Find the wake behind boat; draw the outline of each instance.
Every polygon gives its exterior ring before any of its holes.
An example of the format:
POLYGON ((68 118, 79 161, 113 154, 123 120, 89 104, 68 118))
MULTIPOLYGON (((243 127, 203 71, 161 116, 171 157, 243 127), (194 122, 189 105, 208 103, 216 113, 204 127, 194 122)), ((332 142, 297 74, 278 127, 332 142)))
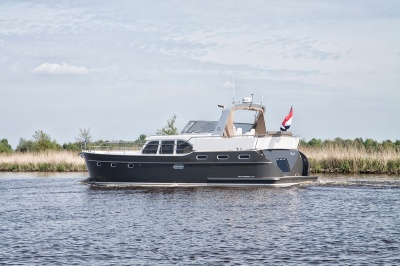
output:
POLYGON ((148 137, 144 146, 140 151, 119 150, 115 151, 86 147, 82 151, 90 177, 83 182, 94 185, 129 186, 289 186, 308 181, 317 181, 317 176, 309 176, 309 164, 306 156, 298 150, 300 138, 287 131, 267 131, 264 116, 266 108, 262 105, 256 104, 246 97, 243 101, 223 110, 221 117, 218 121, 190 121, 182 131, 180 135, 158 135, 148 137), (242 123, 234 123, 235 114, 237 111, 254 113, 250 122, 242 123))

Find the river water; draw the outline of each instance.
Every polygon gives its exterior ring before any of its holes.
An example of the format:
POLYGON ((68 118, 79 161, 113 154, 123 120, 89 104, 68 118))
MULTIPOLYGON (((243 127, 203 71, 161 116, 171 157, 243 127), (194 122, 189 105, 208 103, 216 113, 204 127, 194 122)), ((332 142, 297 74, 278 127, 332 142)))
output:
POLYGON ((400 265, 400 178, 388 176, 322 176, 318 183, 285 188, 155 188, 115 189, 94 188, 78 183, 86 177, 87 173, 57 174, 13 173, 0 173, 0 264, 17 265, 228 265, 400 265))

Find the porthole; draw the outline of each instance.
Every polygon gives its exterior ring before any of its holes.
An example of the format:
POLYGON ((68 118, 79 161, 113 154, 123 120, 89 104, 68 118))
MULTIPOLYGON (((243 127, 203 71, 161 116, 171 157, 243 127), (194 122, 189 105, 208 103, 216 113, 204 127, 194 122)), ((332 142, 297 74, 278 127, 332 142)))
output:
POLYGON ((127 167, 130 168, 134 168, 134 164, 128 164, 127 167))
POLYGON ((111 167, 116 167, 116 163, 111 163, 111 167))
POLYGON ((250 155, 248 154, 241 154, 237 157, 240 159, 250 159, 250 155))
POLYGON ((217 158, 219 160, 225 160, 229 159, 229 156, 227 155, 218 155, 217 158))
POLYGON ((101 162, 97 162, 96 164, 97 166, 101 166, 101 162))
POLYGON ((197 155, 196 158, 198 160, 207 160, 208 156, 206 155, 197 155))

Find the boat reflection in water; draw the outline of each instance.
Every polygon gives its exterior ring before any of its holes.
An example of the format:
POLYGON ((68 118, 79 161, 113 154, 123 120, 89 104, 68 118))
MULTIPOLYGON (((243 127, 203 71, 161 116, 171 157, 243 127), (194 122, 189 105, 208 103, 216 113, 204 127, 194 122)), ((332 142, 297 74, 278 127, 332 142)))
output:
POLYGON ((140 151, 130 151, 125 149, 115 150, 85 147, 80 155, 84 157, 90 177, 83 182, 94 185, 133 186, 289 186, 308 181, 317 181, 317 176, 309 176, 309 164, 306 156, 298 150, 300 138, 287 131, 267 131, 264 117, 266 108, 262 105, 252 103, 251 99, 245 98, 242 102, 223 109, 222 115, 218 121, 190 121, 182 131, 180 135, 160 135, 148 137, 146 143, 140 151), (251 121, 243 123, 235 122, 235 113, 251 113, 251 121))

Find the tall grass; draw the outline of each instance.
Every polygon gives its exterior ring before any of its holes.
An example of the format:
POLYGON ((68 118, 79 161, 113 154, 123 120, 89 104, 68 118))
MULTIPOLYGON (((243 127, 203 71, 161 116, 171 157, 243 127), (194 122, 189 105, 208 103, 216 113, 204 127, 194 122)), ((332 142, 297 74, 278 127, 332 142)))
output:
POLYGON ((29 172, 77 172, 86 171, 84 159, 79 156, 77 152, 65 151, 44 151, 37 153, 22 153, 16 152, 8 154, 0 154, 0 171, 29 172))
MULTIPOLYGON (((300 150, 308 157, 310 164, 311 172, 316 173, 353 173, 400 174, 400 151, 396 149, 369 150, 362 146, 358 146, 354 145, 345 147, 341 145, 332 144, 321 147, 300 146, 300 150)), ((0 153, 0 171, 31 172, 78 172, 87 170, 85 164, 84 159, 78 156, 78 152, 64 151, 46 151, 38 153, 21 153, 17 152, 6 154, 0 153)))
POLYGON ((343 173, 360 173, 393 174, 400 174, 400 150, 390 148, 386 149, 376 150, 366 149, 366 147, 354 145, 346 147, 333 144, 322 147, 307 147, 301 146, 300 149, 309 159, 311 172, 318 173, 332 173, 336 172, 343 173))

